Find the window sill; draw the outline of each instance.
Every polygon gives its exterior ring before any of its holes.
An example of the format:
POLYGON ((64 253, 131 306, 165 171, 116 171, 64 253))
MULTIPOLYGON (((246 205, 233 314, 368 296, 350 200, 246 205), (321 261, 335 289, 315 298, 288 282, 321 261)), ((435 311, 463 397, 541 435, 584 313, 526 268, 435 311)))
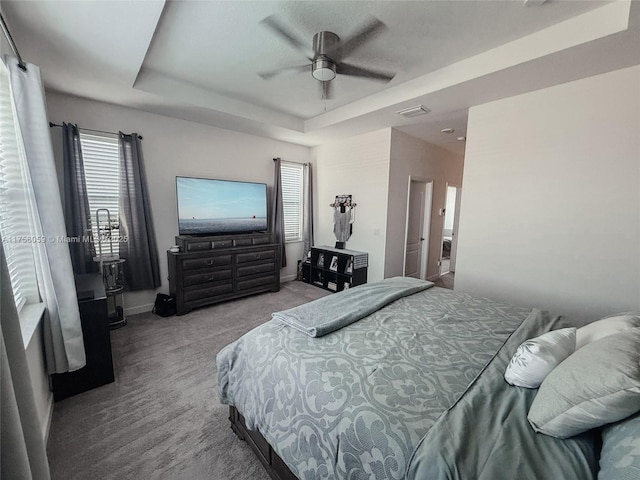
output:
POLYGON ((301 243, 304 241, 301 239, 298 239, 294 240, 285 240, 285 245, 290 244, 297 243, 301 243))
POLYGON ((45 306, 44 303, 25 304, 19 313, 19 318, 21 329, 24 346, 26 349, 31 341, 35 332, 39 325, 45 310, 45 306))

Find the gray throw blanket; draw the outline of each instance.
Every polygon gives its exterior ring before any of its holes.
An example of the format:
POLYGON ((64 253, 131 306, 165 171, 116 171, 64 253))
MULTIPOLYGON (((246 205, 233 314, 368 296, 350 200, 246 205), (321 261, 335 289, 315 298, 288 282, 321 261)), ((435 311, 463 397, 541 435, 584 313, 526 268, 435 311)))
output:
POLYGON ((300 331, 312 337, 320 337, 357 321, 398 299, 432 287, 434 283, 409 277, 394 277, 358 286, 302 305, 288 310, 272 313, 273 318, 300 331))

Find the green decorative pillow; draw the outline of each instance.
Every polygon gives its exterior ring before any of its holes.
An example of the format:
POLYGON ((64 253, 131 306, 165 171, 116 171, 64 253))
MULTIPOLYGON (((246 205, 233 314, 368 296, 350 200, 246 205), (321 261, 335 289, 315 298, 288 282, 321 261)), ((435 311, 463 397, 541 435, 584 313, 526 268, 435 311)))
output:
POLYGON ((618 421, 640 411, 640 328, 634 328, 623 332, 607 336, 577 350, 553 370, 544 380, 529 410, 528 419, 535 431, 559 438, 567 438, 597 427, 618 421))
POLYGON ((619 422, 605 426, 602 430, 602 446, 600 460, 600 470, 598 474, 598 480, 635 480, 640 479, 640 414, 635 415, 619 422))
POLYGON ((581 348, 587 344, 613 334, 622 332, 633 328, 640 327, 640 313, 634 312, 628 312, 608 316, 579 328, 576 335, 576 349, 581 348))

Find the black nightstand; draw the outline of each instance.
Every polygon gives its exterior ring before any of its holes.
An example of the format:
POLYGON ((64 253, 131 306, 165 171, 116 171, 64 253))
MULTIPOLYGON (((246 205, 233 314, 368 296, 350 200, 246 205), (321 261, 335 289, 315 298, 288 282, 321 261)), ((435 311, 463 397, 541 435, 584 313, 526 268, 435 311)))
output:
POLYGON ((85 367, 76 371, 52 375, 52 382, 54 401, 58 401, 76 394, 110 383, 114 381, 114 376, 107 302, 101 274, 76 275, 76 286, 87 362, 85 367))

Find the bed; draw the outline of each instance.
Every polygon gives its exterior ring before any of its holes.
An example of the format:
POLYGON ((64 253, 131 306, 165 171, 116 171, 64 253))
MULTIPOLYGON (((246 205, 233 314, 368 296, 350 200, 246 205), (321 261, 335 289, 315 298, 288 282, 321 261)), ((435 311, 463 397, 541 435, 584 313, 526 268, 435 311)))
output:
MULTIPOLYGON (((583 480, 598 478, 601 434, 594 429, 563 440, 534 432, 526 417, 537 390, 513 387, 504 381, 504 370, 521 342, 559 327, 559 317, 552 318, 544 312, 470 296, 421 282, 422 287, 354 320, 352 316, 314 337, 305 325, 293 326, 281 317, 271 319, 223 349, 217 356, 219 395, 221 402, 230 405, 230 421, 239 437, 247 440, 274 479, 463 479, 490 480, 513 478, 583 480)), ((370 296, 367 284, 299 307, 326 317, 349 309, 339 302, 355 303, 370 296)))

